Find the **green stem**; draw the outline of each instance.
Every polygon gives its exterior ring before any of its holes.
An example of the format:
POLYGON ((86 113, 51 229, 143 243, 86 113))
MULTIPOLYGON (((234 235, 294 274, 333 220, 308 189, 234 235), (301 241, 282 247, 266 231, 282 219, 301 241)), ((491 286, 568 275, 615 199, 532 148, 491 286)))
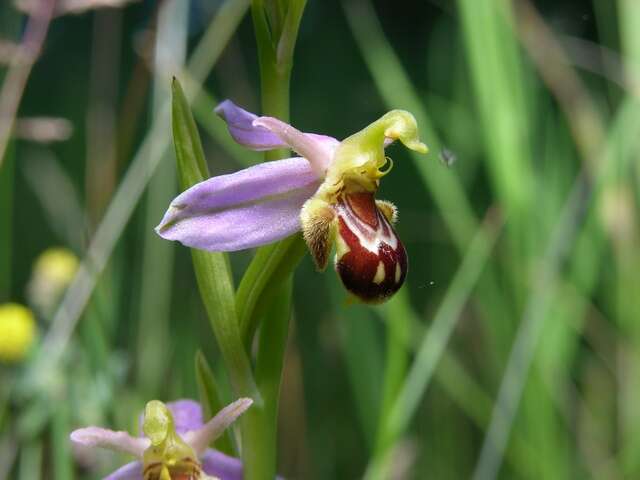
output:
MULTIPOLYGON (((269 25, 264 0, 253 0, 251 10, 258 49, 260 69, 262 114, 275 117, 285 122, 289 122, 290 88, 290 77, 292 66, 292 58, 293 48, 290 49, 286 58, 278 58, 278 43, 272 38, 272 33, 280 30, 277 25, 269 25)), ((279 149, 265 153, 265 160, 271 160, 285 158, 289 152, 285 149, 279 149)))
MULTIPOLYGON (((273 116, 287 122, 289 121, 289 98, 290 70, 281 71, 276 65, 271 64, 261 67, 261 77, 263 78, 262 97, 262 106, 263 114, 273 116)), ((265 152, 265 160, 275 160, 290 157, 288 149, 279 149, 265 152)))
MULTIPOLYGON (((244 474, 246 480, 270 480, 276 476, 277 414, 283 360, 289 321, 293 270, 302 256, 302 241, 298 235, 258 250, 241 283, 236 300, 236 307, 244 343, 249 349, 261 317, 266 313, 260 334, 259 350, 256 367, 256 379, 264 404, 255 405, 248 411, 242 424, 244 474)), ((252 0, 252 14, 258 48, 261 78, 262 114, 277 117, 286 123, 289 119, 289 90, 292 65, 293 50, 305 1, 295 0, 275 4, 273 0, 252 0)), ((277 150, 265 153, 266 161, 288 157, 288 150, 277 150)))
POLYGON ((290 275, 306 252, 306 246, 300 235, 295 235, 277 243, 259 249, 244 275, 237 291, 236 298, 236 306, 242 337, 248 352, 258 326, 258 321, 271 301, 282 282, 290 275))
POLYGON ((281 283, 278 290, 265 315, 265 319, 259 335, 259 350, 256 365, 256 380, 258 384, 258 388, 264 400, 261 405, 254 405, 245 415, 249 414, 246 422, 251 426, 247 429, 244 437, 245 447, 243 451, 244 457, 245 479, 272 479, 276 476, 277 466, 277 427, 279 396, 284 358, 286 348, 291 310, 292 274, 288 279, 281 283), (249 445, 260 446, 256 449, 249 445), (249 456, 251 461, 247 463, 249 456))

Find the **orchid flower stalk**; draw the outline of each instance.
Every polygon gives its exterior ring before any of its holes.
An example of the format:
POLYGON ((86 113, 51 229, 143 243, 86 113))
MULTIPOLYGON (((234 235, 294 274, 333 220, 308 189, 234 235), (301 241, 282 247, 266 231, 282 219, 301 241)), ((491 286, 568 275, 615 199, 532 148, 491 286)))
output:
POLYGON ((141 423, 144 436, 136 437, 122 431, 115 431, 94 426, 77 429, 71 433, 71 440, 80 449, 105 448, 135 456, 136 460, 125 465, 106 477, 105 480, 166 480, 179 479, 202 480, 241 480, 243 476, 242 464, 239 460, 209 448, 210 443, 217 438, 241 415, 252 405, 252 399, 242 398, 227 406, 209 421, 204 424, 202 408, 197 402, 190 400, 182 400, 166 404, 156 400, 147 403, 141 423))
POLYGON ((218 105, 216 112, 227 122, 231 136, 242 146, 260 151, 289 147, 302 156, 260 164, 232 174, 213 177, 190 188, 174 199, 156 230, 163 238, 178 241, 187 246, 212 251, 237 251, 275 242, 301 230, 310 252, 319 270, 325 270, 334 243, 336 247, 334 266, 347 290, 364 302, 379 303, 388 299, 401 287, 407 272, 407 254, 393 227, 397 219, 397 210, 392 203, 374 198, 382 178, 391 170, 392 162, 385 154, 384 147, 397 140, 412 150, 426 154, 427 148, 419 139, 416 121, 410 113, 402 110, 393 110, 360 131, 342 141, 328 136, 301 132, 292 126, 273 117, 258 117, 227 100, 218 105))

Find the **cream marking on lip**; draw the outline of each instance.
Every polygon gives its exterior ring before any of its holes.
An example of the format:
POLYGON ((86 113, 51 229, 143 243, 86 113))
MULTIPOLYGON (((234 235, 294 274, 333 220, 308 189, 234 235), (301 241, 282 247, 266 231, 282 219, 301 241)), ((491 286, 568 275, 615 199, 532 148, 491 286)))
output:
POLYGON ((401 277, 401 269, 399 263, 396 263, 395 272, 395 281, 396 283, 400 283, 401 277))
POLYGON ((350 247, 349 246, 344 240, 341 235, 336 235, 336 253, 335 257, 336 261, 340 260, 343 256, 351 251, 350 247))
POLYGON ((379 261, 377 267, 375 275, 373 279, 373 283, 378 284, 382 283, 382 282, 385 278, 386 275, 384 263, 381 261, 379 261))
POLYGON ((369 251, 376 254, 378 253, 380 243, 383 242, 389 245, 392 249, 396 250, 398 243, 397 238, 392 229, 388 227, 388 222, 384 216, 378 211, 376 212, 378 216, 378 225, 377 229, 373 229, 360 220, 352 209, 347 204, 343 204, 338 207, 342 214, 341 216, 350 231, 354 233, 358 238, 362 246, 369 251))

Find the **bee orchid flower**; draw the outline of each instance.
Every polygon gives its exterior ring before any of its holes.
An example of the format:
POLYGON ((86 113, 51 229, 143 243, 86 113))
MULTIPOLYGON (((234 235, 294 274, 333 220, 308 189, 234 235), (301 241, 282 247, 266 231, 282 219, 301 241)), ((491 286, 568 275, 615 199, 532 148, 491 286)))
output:
POLYGON ((234 402, 223 409, 207 423, 203 423, 203 417, 201 405, 192 400, 181 400, 166 404, 156 400, 147 403, 141 423, 144 436, 136 437, 122 431, 114 431, 98 427, 86 427, 71 432, 70 440, 80 448, 106 448, 135 456, 137 460, 127 464, 107 476, 104 480, 241 480, 243 476, 242 464, 239 460, 209 448, 209 444, 214 440, 252 404, 252 399, 243 398, 234 402))
POLYGON ((416 121, 410 113, 402 110, 392 110, 359 132, 341 141, 328 136, 301 132, 292 126, 272 117, 258 117, 227 100, 216 107, 216 113, 226 121, 231 135, 241 146, 260 151, 289 147, 301 156, 267 162, 230 174, 213 177, 190 188, 174 199, 156 231, 163 238, 178 241, 187 246, 212 251, 238 251, 274 242, 301 230, 319 271, 326 267, 332 247, 336 246, 335 267, 346 289, 364 302, 379 303, 386 300, 401 287, 407 272, 407 254, 393 227, 397 219, 397 211, 392 203, 375 199, 380 179, 390 171, 393 162, 385 155, 384 147, 397 139, 411 150, 426 154, 427 146, 419 141, 416 121))

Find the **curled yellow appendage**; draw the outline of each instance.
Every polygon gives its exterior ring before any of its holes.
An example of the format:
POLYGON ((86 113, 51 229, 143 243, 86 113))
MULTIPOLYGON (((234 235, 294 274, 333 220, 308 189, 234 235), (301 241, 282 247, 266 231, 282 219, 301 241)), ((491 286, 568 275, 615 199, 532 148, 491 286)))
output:
POLYGON ((384 148, 386 139, 398 140, 409 149, 422 153, 427 153, 427 146, 419 140, 417 124, 412 114, 403 110, 393 110, 355 134, 342 141, 336 150, 333 163, 328 169, 326 180, 332 184, 341 183, 346 186, 357 185, 363 190, 373 192, 377 191, 379 179, 390 171, 394 163, 390 162, 389 168, 383 169, 390 159, 385 157, 384 148))

